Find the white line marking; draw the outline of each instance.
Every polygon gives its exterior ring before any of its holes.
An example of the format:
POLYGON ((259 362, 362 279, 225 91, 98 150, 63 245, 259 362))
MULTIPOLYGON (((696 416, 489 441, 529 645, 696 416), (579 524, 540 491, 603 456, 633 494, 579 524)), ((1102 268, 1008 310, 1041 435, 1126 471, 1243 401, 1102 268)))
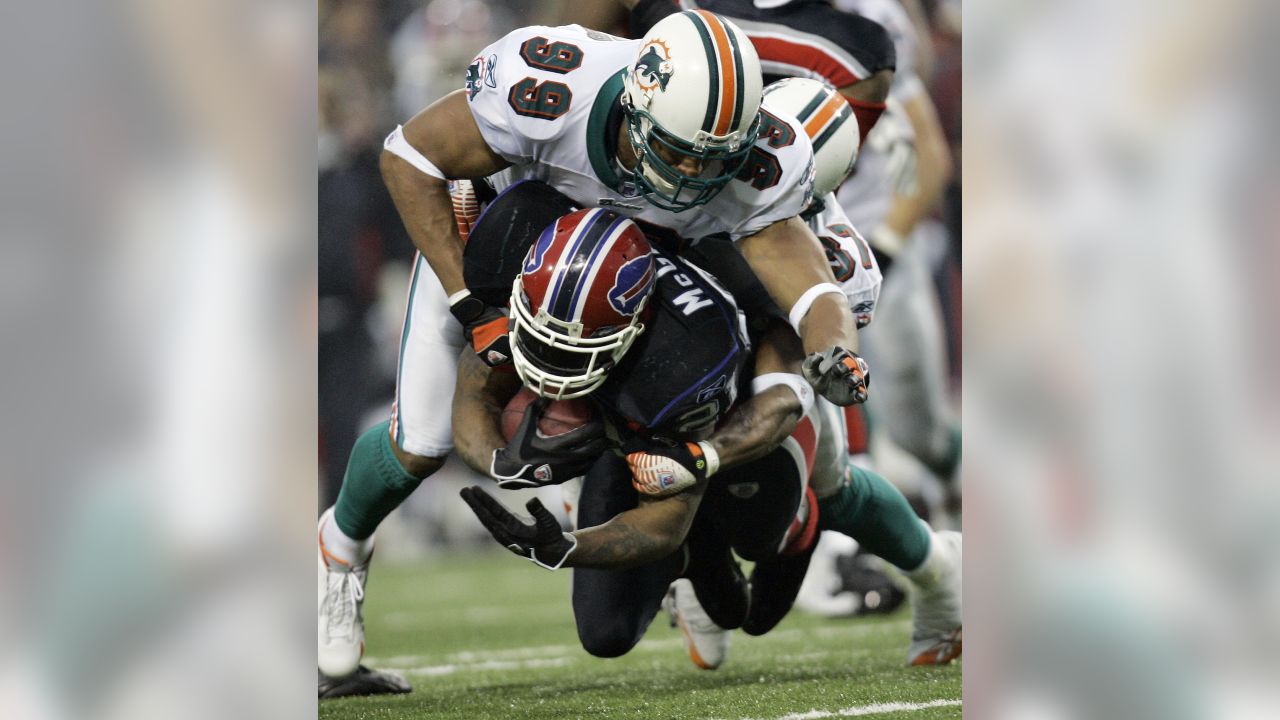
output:
POLYGON ((574 663, 574 659, 567 657, 559 657, 511 661, 493 660, 468 664, 454 664, 434 665, 400 669, 396 670, 402 674, 411 675, 436 676, 446 675, 461 671, 481 671, 560 667, 574 663))
MULTIPOLYGON (((498 661, 534 658, 541 656, 562 656, 580 653, 584 659, 588 657, 577 645, 543 645, 456 652, 443 655, 423 654, 381 657, 365 656, 366 664, 398 670, 405 668, 441 661, 445 664, 464 664, 488 661, 498 661)), ((790 639, 821 636, 827 638, 834 636, 854 637, 897 632, 910 628, 910 619, 872 625, 857 624, 804 629, 794 628, 773 631, 766 636, 773 639, 790 639)), ((655 637, 650 632, 631 652, 648 652, 665 651, 683 646, 683 640, 678 635, 674 637, 655 637)))
MULTIPOLYGON (((778 717, 771 720, 818 720, 823 718, 852 717, 868 715, 904 712, 913 712, 930 708, 962 705, 961 701, 957 699, 940 699, 922 703, 900 703, 896 702, 857 706, 830 711, 816 710, 800 713, 793 713, 778 717)), ((755 720, 751 718, 742 718, 742 720, 755 720)))

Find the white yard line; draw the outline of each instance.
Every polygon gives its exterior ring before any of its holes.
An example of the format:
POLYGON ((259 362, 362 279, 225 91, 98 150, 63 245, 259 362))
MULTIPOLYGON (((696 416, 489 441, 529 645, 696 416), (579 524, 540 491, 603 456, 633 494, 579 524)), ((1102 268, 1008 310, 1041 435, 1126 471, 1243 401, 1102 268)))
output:
POLYGON ((438 676, 451 674, 462 671, 481 671, 560 667, 574 663, 574 659, 567 657, 555 657, 513 661, 493 660, 481 662, 422 666, 409 668, 402 668, 395 670, 406 675, 431 676, 438 676))
MULTIPOLYGON (((445 664, 470 664, 492 661, 507 661, 552 656, 571 656, 580 652, 583 658, 587 657, 577 645, 543 645, 497 649, 453 652, 442 656, 430 654, 391 656, 383 658, 370 656, 365 658, 365 663, 371 666, 399 670, 441 661, 445 664)), ((875 625, 850 625, 803 629, 794 628, 770 632, 766 637, 780 639, 814 636, 830 637, 834 635, 853 637, 882 632, 895 632, 910 627, 909 619, 875 625)), ((683 641, 678 635, 671 637, 652 637, 652 632, 650 637, 641 641, 631 652, 647 652, 666 651, 683 646, 683 641)))
MULTIPOLYGON (((792 713, 774 718, 769 720, 819 720, 825 718, 835 718, 906 712, 913 712, 938 707, 959 706, 963 703, 957 699, 940 699, 922 703, 882 703, 860 706, 855 706, 831 711, 821 710, 812 710, 801 713, 792 713)), ((742 718, 742 720, 758 720, 751 718, 742 718)))

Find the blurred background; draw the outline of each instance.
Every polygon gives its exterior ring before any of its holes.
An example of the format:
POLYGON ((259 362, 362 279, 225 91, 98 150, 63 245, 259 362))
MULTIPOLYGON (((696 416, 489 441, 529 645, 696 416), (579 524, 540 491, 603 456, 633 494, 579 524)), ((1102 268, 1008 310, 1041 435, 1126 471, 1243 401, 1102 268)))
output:
MULTIPOLYGON (((319 323, 320 509, 336 499, 351 447, 359 433, 389 417, 409 273, 414 250, 378 174, 378 156, 384 135, 438 98, 463 86, 466 66, 482 48, 519 26, 575 24, 630 37, 629 11, 617 0, 552 0, 516 3, 490 0, 332 0, 319 5, 319 323)), ((920 77, 936 108, 954 168, 960 163, 960 35, 958 2, 888 0, 902 15, 890 33, 908 56, 902 64, 920 77)), ((453 458, 379 528, 379 558, 410 557, 454 543, 491 542, 456 494, 462 486, 485 480, 453 458)), ((960 172, 950 173, 931 213, 926 261, 935 284, 934 300, 945 323, 946 347, 938 348, 949 371, 949 404, 957 417, 960 364, 960 172)), ((896 473, 911 488, 928 481, 928 473, 903 452, 890 450, 896 473)), ((561 508, 557 489, 551 488, 547 507, 561 508)), ((844 0, 842 9, 857 11, 866 3, 844 0)))

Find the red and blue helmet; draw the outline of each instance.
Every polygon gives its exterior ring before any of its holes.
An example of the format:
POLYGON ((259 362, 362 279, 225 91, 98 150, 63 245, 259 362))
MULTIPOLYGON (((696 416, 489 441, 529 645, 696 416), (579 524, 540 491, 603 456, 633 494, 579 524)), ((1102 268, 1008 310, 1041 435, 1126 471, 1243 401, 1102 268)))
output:
POLYGON ((559 400, 580 397, 599 387, 613 367, 644 329, 640 316, 654 288, 656 270, 652 247, 636 223, 611 211, 595 208, 569 213, 547 227, 527 253, 522 270, 513 285, 511 301, 513 363, 522 381, 541 396, 559 400))

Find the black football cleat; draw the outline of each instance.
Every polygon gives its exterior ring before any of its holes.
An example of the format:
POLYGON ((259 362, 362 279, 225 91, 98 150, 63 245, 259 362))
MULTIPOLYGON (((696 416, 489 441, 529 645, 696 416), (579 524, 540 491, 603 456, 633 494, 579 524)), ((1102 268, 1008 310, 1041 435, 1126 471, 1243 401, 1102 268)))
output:
POLYGON ((354 674, 341 678, 332 678, 318 672, 318 683, 319 699, 329 699, 345 697, 396 694, 406 694, 412 691, 411 685, 400 675, 390 672, 373 670, 361 664, 354 674))

